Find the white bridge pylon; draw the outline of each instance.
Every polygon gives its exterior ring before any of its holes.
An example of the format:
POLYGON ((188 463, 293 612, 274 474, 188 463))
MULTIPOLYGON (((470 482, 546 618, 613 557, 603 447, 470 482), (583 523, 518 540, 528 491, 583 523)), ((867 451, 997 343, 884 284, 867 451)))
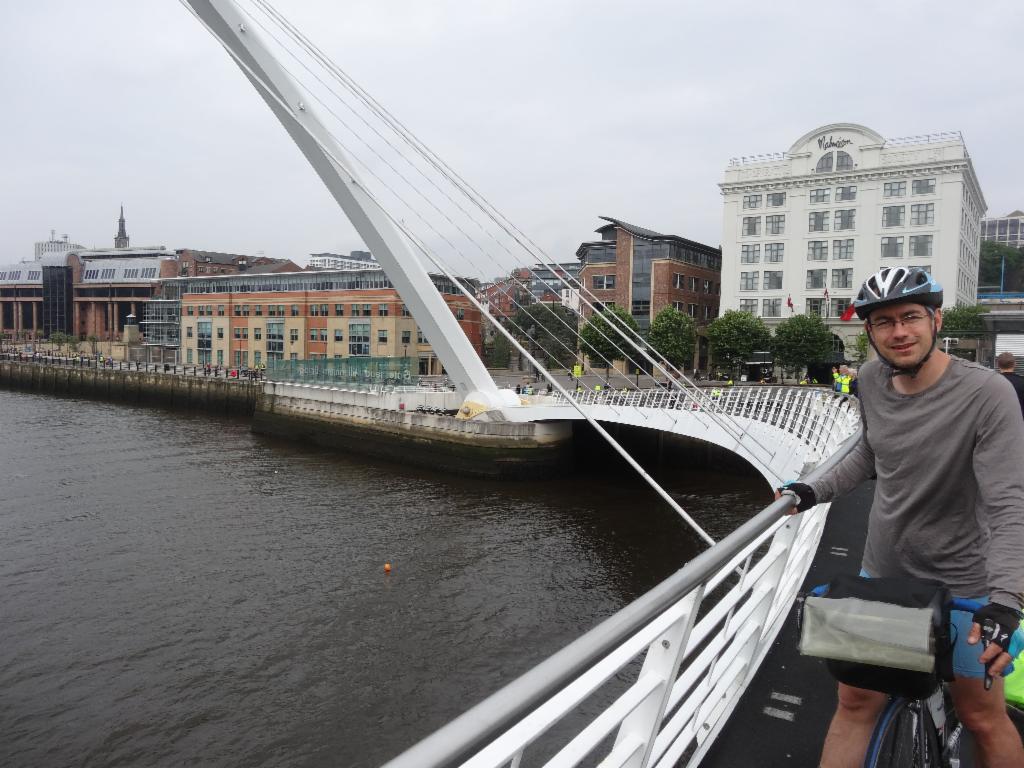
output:
MULTIPOLYGON (((817 463, 859 428, 859 413, 854 400, 818 388, 773 386, 740 386, 705 391, 699 399, 689 391, 652 389, 647 390, 587 392, 574 396, 587 415, 602 423, 614 423, 663 431, 709 442, 738 454, 755 467, 773 487, 786 480, 798 477, 808 465, 817 463)), ((503 409, 511 421, 539 421, 581 419, 585 417, 560 396, 522 396, 520 407, 503 409)))

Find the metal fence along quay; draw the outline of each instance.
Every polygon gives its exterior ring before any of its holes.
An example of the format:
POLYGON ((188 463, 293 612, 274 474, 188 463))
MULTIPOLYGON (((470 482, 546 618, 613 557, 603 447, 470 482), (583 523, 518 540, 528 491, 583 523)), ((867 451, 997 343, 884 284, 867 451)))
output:
MULTIPOLYGON (((780 630, 817 549, 829 505, 821 505, 802 514, 788 516, 789 502, 779 499, 658 586, 498 692, 386 764, 385 768, 495 768, 540 765, 564 768, 582 764, 630 768, 697 766, 714 742, 780 630), (580 720, 608 698, 611 702, 581 725, 580 720)), ((737 416, 764 419, 815 449, 810 453, 824 458, 803 479, 814 479, 846 455, 860 436, 856 402, 807 388, 735 387, 700 394, 669 392, 583 393, 583 398, 626 406, 689 409, 711 408, 737 416)))

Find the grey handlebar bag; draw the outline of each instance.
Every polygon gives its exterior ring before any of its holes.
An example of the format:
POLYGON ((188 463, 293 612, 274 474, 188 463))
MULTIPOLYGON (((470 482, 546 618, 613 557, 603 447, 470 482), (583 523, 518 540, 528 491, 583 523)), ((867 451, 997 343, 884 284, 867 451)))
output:
POLYGON ((922 698, 930 694, 942 679, 952 680, 952 651, 949 633, 949 590, 940 583, 921 579, 841 576, 829 583, 824 597, 807 596, 802 609, 799 649, 802 654, 826 659, 829 670, 836 679, 851 686, 912 698, 922 698))

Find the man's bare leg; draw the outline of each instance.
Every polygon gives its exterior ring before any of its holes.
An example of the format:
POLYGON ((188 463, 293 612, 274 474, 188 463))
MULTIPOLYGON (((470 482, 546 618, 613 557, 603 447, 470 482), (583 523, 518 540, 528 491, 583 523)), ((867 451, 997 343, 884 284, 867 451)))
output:
POLYGON ((1024 768, 1024 747, 1019 734, 1006 713, 1003 679, 996 677, 990 690, 985 692, 981 678, 959 678, 949 685, 958 717, 975 738, 984 768, 1024 768))
POLYGON ((886 702, 887 696, 882 693, 857 688, 840 683, 838 687, 838 705, 825 740, 820 764, 822 768, 860 768, 876 721, 886 702))

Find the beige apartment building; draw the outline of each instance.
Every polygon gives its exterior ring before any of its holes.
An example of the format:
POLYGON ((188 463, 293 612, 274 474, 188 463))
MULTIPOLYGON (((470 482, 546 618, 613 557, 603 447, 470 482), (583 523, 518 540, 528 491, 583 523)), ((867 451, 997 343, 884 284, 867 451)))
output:
MULTIPOLYGON (((301 360, 354 357, 414 357, 413 369, 421 375, 442 374, 441 365, 404 303, 381 270, 339 270, 181 279, 181 360, 185 364, 255 367, 272 360, 301 360)), ((480 312, 444 276, 431 276, 478 354, 482 344, 480 312)))

